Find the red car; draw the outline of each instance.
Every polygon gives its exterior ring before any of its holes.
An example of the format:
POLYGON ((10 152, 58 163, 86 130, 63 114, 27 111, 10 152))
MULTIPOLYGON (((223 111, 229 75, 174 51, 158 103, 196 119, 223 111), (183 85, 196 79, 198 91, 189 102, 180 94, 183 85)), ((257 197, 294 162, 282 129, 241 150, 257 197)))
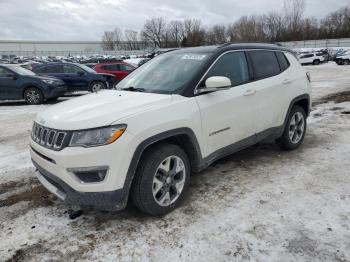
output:
POLYGON ((135 67, 129 64, 122 61, 119 62, 101 63, 100 63, 94 66, 93 69, 98 73, 106 73, 111 74, 115 76, 113 80, 116 82, 118 82, 128 75, 131 72, 136 69, 135 67))

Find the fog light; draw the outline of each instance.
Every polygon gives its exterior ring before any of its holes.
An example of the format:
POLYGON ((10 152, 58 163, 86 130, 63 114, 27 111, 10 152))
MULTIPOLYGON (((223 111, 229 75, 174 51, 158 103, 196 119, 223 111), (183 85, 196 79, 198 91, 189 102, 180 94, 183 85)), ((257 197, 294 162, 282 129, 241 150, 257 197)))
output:
POLYGON ((67 169, 67 171, 73 173, 81 182, 86 183, 102 182, 105 178, 108 171, 108 167, 104 166, 100 167, 96 167, 80 168, 71 168, 67 169))

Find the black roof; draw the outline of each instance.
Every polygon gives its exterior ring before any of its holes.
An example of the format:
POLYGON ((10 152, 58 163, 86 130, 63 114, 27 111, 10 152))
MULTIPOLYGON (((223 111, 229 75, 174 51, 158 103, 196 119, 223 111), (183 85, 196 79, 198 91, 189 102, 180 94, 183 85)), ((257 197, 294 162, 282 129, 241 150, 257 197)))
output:
POLYGON ((280 45, 264 43, 225 43, 227 44, 212 46, 203 46, 197 47, 183 48, 172 52, 177 52, 181 53, 183 52, 206 53, 210 53, 223 52, 231 50, 254 49, 276 50, 287 52, 291 52, 292 54, 292 50, 281 46, 280 45))

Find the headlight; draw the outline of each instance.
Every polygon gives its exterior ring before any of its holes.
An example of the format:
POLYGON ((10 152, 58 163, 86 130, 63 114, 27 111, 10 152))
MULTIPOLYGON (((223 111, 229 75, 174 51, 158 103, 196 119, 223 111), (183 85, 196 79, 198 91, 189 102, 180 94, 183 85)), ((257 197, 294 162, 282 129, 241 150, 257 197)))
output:
POLYGON ((93 129, 73 132, 71 140, 69 144, 69 146, 74 147, 82 146, 83 147, 89 147, 100 146, 110 144, 117 140, 124 132, 126 129, 126 125, 116 125, 118 126, 113 126, 93 129))
POLYGON ((59 81, 54 80, 46 79, 41 80, 45 83, 49 84, 50 85, 57 83, 59 81))

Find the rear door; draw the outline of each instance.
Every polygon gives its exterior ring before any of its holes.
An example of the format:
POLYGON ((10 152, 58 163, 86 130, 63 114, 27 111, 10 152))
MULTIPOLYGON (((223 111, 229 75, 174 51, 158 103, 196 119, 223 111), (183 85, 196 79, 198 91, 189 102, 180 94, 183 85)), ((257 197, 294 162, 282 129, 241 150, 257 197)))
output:
POLYGON ((70 89, 70 91, 75 91, 88 90, 88 86, 89 82, 87 74, 84 70, 77 66, 73 64, 64 64, 63 67, 63 80, 69 85, 70 89))
POLYGON ((21 97, 19 84, 18 83, 18 79, 16 78, 14 73, 6 68, 0 66, 0 99, 17 99, 21 97))
POLYGON ((134 67, 132 67, 126 64, 119 64, 118 67, 119 65, 118 77, 119 79, 117 80, 122 80, 124 78, 131 72, 134 70, 134 67))
POLYGON ((200 85, 204 86, 205 80, 210 77, 215 76, 224 76, 230 78, 232 85, 230 89, 200 95, 196 96, 196 100, 200 109, 201 114, 203 134, 207 142, 206 150, 207 156, 225 148, 244 139, 251 139, 247 142, 255 142, 255 125, 258 114, 257 102, 255 96, 255 91, 249 82, 250 78, 246 57, 244 52, 240 51, 225 53, 217 60, 208 72, 200 85))
POLYGON ((274 127, 281 126, 284 119, 284 108, 289 103, 287 100, 287 92, 286 88, 293 83, 293 79, 288 76, 288 66, 289 68, 288 60, 284 60, 285 65, 283 70, 281 70, 282 64, 280 67, 278 56, 282 55, 286 59, 282 53, 269 50, 255 50, 248 52, 253 68, 255 81, 251 83, 252 87, 256 90, 257 103, 259 115, 256 120, 256 125, 257 133, 260 133, 274 127))

